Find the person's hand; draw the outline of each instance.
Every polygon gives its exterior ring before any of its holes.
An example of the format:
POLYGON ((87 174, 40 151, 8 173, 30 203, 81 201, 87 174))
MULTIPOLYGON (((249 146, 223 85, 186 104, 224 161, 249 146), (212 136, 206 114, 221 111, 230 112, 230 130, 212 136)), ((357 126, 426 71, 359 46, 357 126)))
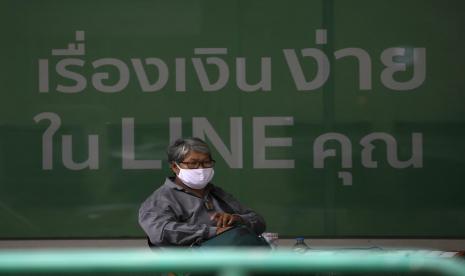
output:
POLYGON ((237 224, 242 223, 244 223, 242 219, 239 215, 235 214, 231 214, 219 212, 215 212, 211 217, 211 220, 215 220, 217 223, 216 227, 217 226, 219 228, 223 228, 237 224))

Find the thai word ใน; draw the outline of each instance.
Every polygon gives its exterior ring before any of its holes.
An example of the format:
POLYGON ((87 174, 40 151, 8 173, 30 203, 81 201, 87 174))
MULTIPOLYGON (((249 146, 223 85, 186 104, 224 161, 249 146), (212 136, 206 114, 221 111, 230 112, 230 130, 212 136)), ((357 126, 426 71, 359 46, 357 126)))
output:
MULTIPOLYGON (((87 159, 78 162, 73 159, 73 135, 65 134, 61 135, 61 139, 54 138, 62 124, 62 119, 58 114, 51 112, 44 112, 37 114, 33 119, 37 123, 44 121, 49 123, 42 136, 42 170, 53 170, 56 162, 53 157, 54 141, 61 141, 61 161, 65 168, 75 171, 87 169, 96 170, 100 169, 99 158, 101 151, 99 144, 99 135, 95 134, 88 135, 88 143, 87 159)), ((294 117, 252 117, 252 124, 252 165, 254 169, 295 169, 295 159, 267 159, 267 151, 276 147, 290 149, 293 145, 293 137, 266 137, 267 128, 290 127, 294 126, 294 117)), ((373 132, 363 136, 359 142, 361 149, 361 164, 364 168, 371 169, 378 168, 378 161, 374 159, 375 141, 381 142, 385 144, 387 164, 394 169, 423 168, 423 137, 422 133, 415 132, 411 134, 411 157, 407 160, 398 160, 398 140, 391 134, 383 132, 373 132)), ((229 137, 225 140, 230 142, 226 144, 206 117, 192 117, 192 135, 210 141, 212 146, 219 154, 229 168, 236 169, 244 169, 244 152, 243 141, 244 126, 242 117, 229 117, 229 137)), ((335 132, 328 132, 320 135, 313 140, 313 170, 325 170, 325 160, 332 157, 342 161, 338 175, 344 185, 352 185, 352 174, 349 170, 353 168, 353 143, 346 135, 335 132), (334 146, 335 142, 340 145, 340 156, 334 146)), ((135 119, 131 117, 124 117, 121 122, 121 164, 123 170, 158 170, 162 168, 162 155, 158 159, 148 160, 136 159, 136 149, 141 145, 136 145, 136 136, 135 119)), ((169 137, 169 141, 161 144, 166 145, 183 136, 183 123, 181 117, 169 117, 168 122, 169 135, 156 134, 160 137, 169 137)), ((151 148, 144 144, 142 148, 151 148)), ((410 145, 401 145, 405 147, 410 145)))

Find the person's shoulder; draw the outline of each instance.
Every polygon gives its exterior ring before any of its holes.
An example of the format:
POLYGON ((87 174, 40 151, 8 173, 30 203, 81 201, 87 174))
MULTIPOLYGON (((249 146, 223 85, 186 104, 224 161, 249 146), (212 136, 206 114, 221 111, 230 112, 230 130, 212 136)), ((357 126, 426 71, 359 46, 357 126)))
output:
POLYGON ((230 197, 231 195, 222 188, 218 186, 211 183, 210 182, 211 188, 211 192, 212 192, 216 195, 222 197, 230 197))
POLYGON ((139 216, 148 213, 153 213, 160 212, 173 205, 173 197, 172 193, 174 192, 174 186, 171 185, 175 185, 168 177, 164 183, 149 195, 141 204, 139 210, 139 216))

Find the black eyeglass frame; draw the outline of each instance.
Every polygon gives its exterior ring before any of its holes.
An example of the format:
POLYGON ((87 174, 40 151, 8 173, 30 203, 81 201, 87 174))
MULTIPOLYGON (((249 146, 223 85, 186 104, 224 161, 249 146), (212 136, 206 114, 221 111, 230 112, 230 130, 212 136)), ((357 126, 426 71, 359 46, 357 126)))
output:
POLYGON ((184 164, 186 165, 188 169, 198 169, 200 166, 201 164, 202 168, 213 168, 215 165, 216 161, 212 159, 212 160, 199 161, 185 162, 180 162, 177 164, 184 164), (211 165, 207 165, 206 167, 206 163, 211 163, 211 165))

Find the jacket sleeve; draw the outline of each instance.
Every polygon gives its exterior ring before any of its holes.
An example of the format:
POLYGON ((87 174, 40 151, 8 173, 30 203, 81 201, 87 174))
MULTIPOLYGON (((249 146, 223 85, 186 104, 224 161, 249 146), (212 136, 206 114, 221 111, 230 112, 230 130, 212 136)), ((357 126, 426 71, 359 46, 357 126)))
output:
POLYGON ((236 214, 240 216, 243 220, 246 226, 247 226, 251 229, 258 235, 262 234, 266 229, 266 223, 263 217, 251 209, 243 205, 230 194, 217 187, 218 191, 217 195, 221 197, 228 205, 232 207, 236 214))
POLYGON ((147 201, 149 202, 144 202, 139 210, 139 223, 153 244, 157 246, 188 246, 200 241, 208 239, 216 235, 216 227, 212 227, 204 224, 190 224, 178 221, 175 213, 168 203, 163 201, 147 201))

